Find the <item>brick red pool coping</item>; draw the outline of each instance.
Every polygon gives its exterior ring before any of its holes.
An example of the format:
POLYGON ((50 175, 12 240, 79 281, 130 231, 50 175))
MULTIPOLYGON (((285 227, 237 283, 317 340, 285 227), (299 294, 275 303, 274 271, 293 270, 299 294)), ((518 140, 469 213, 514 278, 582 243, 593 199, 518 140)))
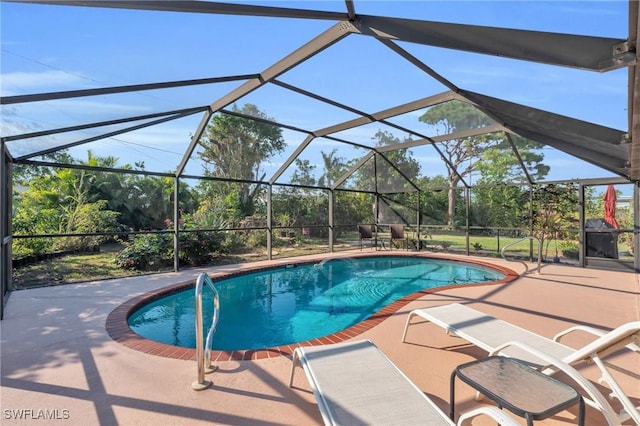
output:
MULTIPOLYGON (((511 269, 474 259, 462 260, 440 256, 436 257, 413 253, 409 256, 431 258, 479 265, 499 271, 505 275, 503 279, 495 281, 472 284, 458 284, 420 291, 406 296, 393 302, 364 320, 343 330, 330 335, 293 344, 261 349, 225 351, 211 350, 211 362, 252 360, 283 356, 290 357, 295 349, 300 346, 311 346, 337 343, 357 336, 372 328, 391 316, 410 302, 418 299, 424 295, 458 287, 494 285, 507 283, 516 279, 520 276, 511 269)), ((161 297, 192 287, 196 283, 194 279, 188 281, 174 284, 155 290, 133 298, 120 305, 109 314, 106 323, 106 329, 111 338, 128 348, 149 354, 169 358, 191 360, 196 360, 196 349, 175 346, 149 340, 133 332, 128 324, 128 317, 143 305, 161 297)), ((211 278, 220 279, 267 269, 282 267, 283 263, 276 265, 266 265, 246 268, 240 271, 226 272, 216 272, 209 274, 211 278)), ((292 260, 289 264, 306 264, 318 262, 292 260)), ((349 257, 378 257, 382 254, 374 255, 366 254, 349 257)), ((399 255, 399 252, 387 254, 399 255)))

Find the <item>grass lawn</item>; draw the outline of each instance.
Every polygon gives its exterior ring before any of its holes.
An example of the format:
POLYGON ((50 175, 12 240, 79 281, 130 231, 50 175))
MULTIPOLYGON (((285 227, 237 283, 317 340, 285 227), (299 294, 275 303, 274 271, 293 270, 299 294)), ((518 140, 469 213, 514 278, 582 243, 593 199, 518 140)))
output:
MULTIPOLYGON (((479 250, 498 253, 505 246, 522 239, 502 236, 499 239, 495 236, 472 236, 469 237, 469 247, 470 251, 479 250)), ((427 245, 444 245, 449 244, 450 247, 457 249, 466 249, 466 235, 439 234, 433 233, 426 239, 427 245)), ((525 240, 509 248, 509 252, 529 253, 529 240, 525 240)))
MULTIPOLYGON (((154 271, 138 271, 119 268, 113 260, 122 247, 116 244, 102 246, 100 252, 70 255, 43 261, 14 269, 13 274, 13 288, 18 289, 77 282, 133 276, 172 270, 171 265, 154 271)), ((328 245, 325 239, 310 238, 274 240, 273 258, 290 257, 328 251, 328 245)), ((466 235, 449 232, 432 232, 428 235, 420 235, 426 250, 447 251, 460 252, 466 250, 466 235)), ((469 236, 470 253, 488 256, 499 256, 501 248, 516 241, 520 238, 488 236, 469 236)), ((239 254, 219 256, 214 264, 239 263, 267 258, 264 248, 239 254)), ((334 245, 334 249, 338 251, 353 249, 359 247, 359 237, 357 232, 343 234, 334 245)), ((530 240, 524 240, 507 250, 510 255, 529 256, 530 240)), ((379 234, 378 238, 388 244, 389 234, 379 234)), ((553 242, 548 253, 551 257, 555 254, 553 242)), ((408 231, 409 247, 414 247, 411 243, 412 233, 408 231)), ((537 248, 534 243, 534 253, 537 248)))
POLYGON ((140 275, 146 272, 126 270, 118 267, 114 261, 115 253, 120 249, 111 245, 102 247, 100 252, 62 256, 62 257, 50 259, 18 268, 13 270, 13 285, 16 289, 76 282, 140 275))

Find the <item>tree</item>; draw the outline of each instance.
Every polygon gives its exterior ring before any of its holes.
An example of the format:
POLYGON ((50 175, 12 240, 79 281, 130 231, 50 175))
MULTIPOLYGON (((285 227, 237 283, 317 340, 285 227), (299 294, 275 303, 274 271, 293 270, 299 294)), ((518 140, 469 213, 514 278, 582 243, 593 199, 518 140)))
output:
MULTIPOLYGON (((472 209, 472 225, 508 227, 521 227, 526 226, 522 219, 529 214, 524 211, 525 204, 519 201, 527 198, 529 191, 527 186, 520 186, 506 185, 511 182, 524 182, 525 177, 519 163, 510 155, 506 155, 504 150, 512 151, 508 141, 504 140, 494 146, 486 149, 483 153, 482 160, 477 163, 476 168, 480 176, 477 183, 485 186, 473 190, 472 209)), ((542 163, 544 158, 543 154, 537 151, 541 145, 513 134, 511 139, 516 147, 522 161, 531 177, 535 181, 542 180, 548 173, 550 167, 542 163)))
MULTIPOLYGON (((411 197, 408 193, 415 192, 414 185, 420 172, 419 162, 413 158, 410 151, 401 148, 387 151, 377 155, 357 170, 355 178, 356 186, 360 189, 372 191, 382 195, 378 200, 377 210, 378 216, 376 220, 382 222, 396 223, 398 220, 409 221, 408 215, 415 213, 415 203, 408 207, 408 201, 411 197)), ((377 147, 398 145, 410 140, 409 138, 401 139, 387 131, 378 130, 372 139, 377 147)))
MULTIPOLYGON (((406 149, 398 149, 383 153, 389 162, 396 167, 384 167, 382 172, 387 172, 377 179, 387 180, 390 187, 399 187, 392 180, 403 179, 399 188, 403 189, 407 187, 407 179, 415 182, 420 172, 420 165, 418 161, 413 158, 410 152, 406 149), (396 169, 400 170, 404 176, 401 176, 396 169)), ((378 130, 372 139, 376 142, 376 147, 381 147, 402 144, 412 140, 408 137, 401 139, 386 131, 378 130)))
MULTIPOLYGON (((27 187, 14 196, 14 209, 12 221, 13 234, 23 236, 58 233, 62 232, 61 219, 62 213, 58 201, 58 195, 55 189, 57 185, 54 174, 50 168, 47 172, 43 167, 32 175, 32 179, 27 187)), ((53 251, 53 241, 48 238, 28 238, 24 239, 14 239, 13 246, 13 256, 17 258, 33 254, 39 254, 53 251)))
MULTIPOLYGON (((410 152, 406 149, 398 149, 384 152, 384 158, 379 156, 376 158, 375 177, 374 174, 373 160, 369 162, 359 169, 356 176, 357 186, 361 188, 371 187, 371 189, 376 189, 380 192, 391 193, 395 192, 398 193, 413 189, 409 181, 415 182, 420 172, 420 166, 418 161, 413 158, 410 152), (372 188, 373 183, 376 183, 376 188, 372 188), (399 169, 402 173, 398 172, 399 169)), ((386 131, 378 130, 372 139, 375 143, 375 147, 381 147, 401 144, 410 140, 409 138, 401 139, 386 131)))
MULTIPOLYGON (((420 203, 421 223, 427 225, 442 225, 447 223, 447 216, 448 194, 441 189, 436 191, 424 191, 420 196, 420 203)), ((446 176, 438 175, 433 177, 420 177, 417 181, 417 185, 421 188, 441 188, 447 185, 446 176)), ((458 190, 454 196, 459 197, 460 195, 458 190)))
MULTIPOLYGON (((447 160, 447 179, 449 184, 448 217, 448 226, 454 227, 455 223, 455 207, 456 203, 455 190, 463 178, 470 176, 474 172, 480 172, 483 180, 498 183, 513 180, 515 176, 520 176, 522 171, 516 157, 510 154, 511 146, 507 138, 503 132, 454 139, 442 142, 441 149, 447 160)), ((456 101, 443 103, 431 108, 422 115, 419 120, 429 125, 442 128, 446 134, 452 134, 463 130, 478 129, 494 124, 494 121, 470 104, 456 101)), ((548 167, 542 164, 543 155, 535 151, 541 146, 531 142, 515 138, 515 143, 525 166, 530 174, 540 177, 544 176, 548 171, 548 167)))
MULTIPOLYGON (((322 225, 327 224, 328 202, 327 191, 296 188, 277 191, 273 197, 274 212, 287 212, 303 224, 322 225)), ((320 186, 333 187, 339 177, 343 175, 352 164, 342 157, 336 156, 337 149, 327 152, 321 151, 322 165, 322 173, 316 182, 314 171, 317 166, 312 164, 309 160, 296 160, 296 169, 292 178, 292 183, 309 186, 320 186)), ((371 202, 366 200, 365 194, 359 194, 351 192, 335 191, 334 216, 335 221, 334 234, 335 238, 353 229, 355 223, 371 222, 371 202)), ((312 236, 325 237, 327 233, 326 228, 312 228, 311 232, 312 236)))
POLYGON ((534 233, 539 239, 543 247, 546 239, 545 257, 551 239, 558 239, 560 230, 575 227, 578 221, 578 208, 579 204, 578 187, 576 184, 547 184, 545 185, 539 185, 534 187, 532 196, 533 206, 533 219, 534 233))
MULTIPOLYGON (((118 230, 117 213, 109 209, 107 200, 98 198, 92 189, 96 184, 95 173, 82 169, 40 167, 32 171, 24 171, 30 178, 28 187, 16 196, 13 223, 14 232, 19 235, 47 234, 64 233, 71 234, 78 233, 113 232, 118 230)), ((44 239, 36 239, 32 242, 16 243, 15 248, 16 254, 36 254, 56 249, 87 248, 105 241, 108 237, 66 237, 58 240, 44 239)), ((89 150, 87 162, 79 163, 90 166, 102 165, 103 160, 94 157, 89 150)), ((68 157, 70 164, 78 163, 68 157)))
POLYGON ((529 192, 529 186, 510 186, 502 184, 503 185, 494 185, 487 187, 477 187, 472 189, 471 196, 470 226, 512 228, 528 227, 526 205, 521 201, 527 199, 529 192))
POLYGON ((316 186, 316 181, 314 177, 313 172, 316 166, 311 164, 309 160, 304 160, 296 159, 294 163, 296 165, 296 169, 292 175, 291 182, 295 184, 310 186, 316 186))
MULTIPOLYGON (((278 203, 274 201, 274 205, 280 208, 279 212, 287 212, 297 225, 326 225, 328 220, 328 197, 325 191, 320 189, 300 188, 291 188, 280 192, 281 199, 287 201, 278 203)), ((308 186, 333 187, 338 178, 345 172, 348 166, 343 157, 336 156, 337 148, 327 153, 321 150, 322 166, 322 173, 316 181, 313 173, 317 166, 312 164, 307 160, 296 160, 296 170, 292 178, 292 183, 308 186)), ((328 233, 324 228, 315 228, 310 231, 314 236, 323 237, 328 233)))
MULTIPOLYGON (((511 154, 512 148, 506 136, 502 135, 503 137, 496 140, 495 145, 487 147, 482 153, 482 160, 477 163, 474 170, 479 172, 480 176, 477 183, 486 184, 496 184, 514 182, 525 183, 525 176, 519 162, 511 154)), ((543 146, 542 144, 523 138, 517 135, 512 135, 511 140, 517 150, 521 160, 531 178, 535 181, 541 181, 548 173, 551 168, 543 163, 544 158, 544 154, 539 151, 543 146)))
POLYGON ((261 187, 245 181, 262 181, 266 175, 263 169, 264 162, 274 155, 283 151, 285 147, 282 131, 279 127, 266 123, 262 120, 273 121, 267 115, 259 110, 255 105, 245 104, 241 110, 235 104, 231 110, 240 114, 258 118, 254 120, 229 114, 219 114, 214 116, 200 141, 203 150, 199 154, 205 165, 205 175, 222 178, 238 180, 238 183, 227 183, 210 186, 211 195, 225 197, 230 191, 238 191, 241 203, 239 216, 248 216, 253 214, 254 207, 253 203, 259 192, 261 187))
MULTIPOLYGON (((135 230, 164 229, 164 221, 169 218, 173 218, 174 179, 170 177, 149 176, 135 173, 121 173, 106 171, 96 171, 90 170, 83 173, 87 192, 86 196, 89 201, 106 200, 109 210, 120 212, 119 221, 125 228, 135 230)), ((118 166, 118 158, 112 156, 102 157, 97 157, 89 150, 87 161, 79 161, 79 163, 90 167, 103 168, 118 168, 135 171, 145 171, 144 162, 136 162, 134 166, 127 164, 118 166)), ((197 200, 193 191, 186 185, 182 185, 179 192, 179 207, 181 211, 192 212, 197 208, 197 200)))
MULTIPOLYGON (((133 229, 159 229, 164 227, 164 221, 169 218, 173 219, 173 211, 175 195, 175 180, 170 177, 131 175, 125 181, 123 203, 128 213, 127 217, 132 225, 133 229)), ((178 207, 181 212, 192 213, 198 208, 198 198, 187 184, 181 184, 178 199, 178 207)))
POLYGON ((373 219, 372 202, 372 197, 368 194, 343 191, 336 191, 334 207, 335 231, 336 238, 346 232, 355 230, 355 224, 371 223, 373 219))
POLYGON ((331 152, 327 153, 321 150, 321 154, 323 162, 323 173, 318 180, 318 186, 332 187, 340 176, 347 170, 347 163, 343 157, 337 157, 336 154, 338 150, 334 148, 331 152))
MULTIPOLYGON (((27 165, 19 164, 14 164, 12 172, 13 180, 18 184, 27 187, 32 179, 50 174, 51 170, 49 166, 40 166, 28 164, 27 165)), ((71 164, 75 163, 73 156, 69 155, 67 150, 63 150, 43 155, 40 157, 45 161, 50 161, 51 163, 64 164, 71 164)))

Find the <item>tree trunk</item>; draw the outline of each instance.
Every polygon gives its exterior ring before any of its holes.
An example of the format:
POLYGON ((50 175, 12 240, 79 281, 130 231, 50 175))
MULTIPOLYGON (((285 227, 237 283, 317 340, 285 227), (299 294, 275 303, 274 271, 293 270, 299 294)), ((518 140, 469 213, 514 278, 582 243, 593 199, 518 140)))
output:
POLYGON ((448 219, 447 226, 452 229, 454 228, 455 222, 455 210, 456 204, 455 189, 451 188, 448 191, 448 219))
POLYGON ((456 200, 456 196, 455 189, 460 180, 457 175, 450 172, 448 176, 449 183, 448 198, 448 215, 447 226, 452 230, 455 226, 455 220, 456 200))

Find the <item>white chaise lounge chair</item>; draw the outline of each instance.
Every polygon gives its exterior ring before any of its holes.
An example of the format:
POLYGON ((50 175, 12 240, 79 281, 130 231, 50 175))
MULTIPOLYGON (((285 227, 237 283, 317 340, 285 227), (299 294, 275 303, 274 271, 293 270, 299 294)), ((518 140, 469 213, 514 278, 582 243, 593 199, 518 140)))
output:
MULTIPOLYGON (((433 403, 420 389, 403 374, 392 361, 369 340, 363 340, 330 345, 301 347, 294 350, 289 386, 292 386, 295 368, 302 366, 318 404, 325 425, 403 425, 455 426, 454 422, 433 403)), ((483 415, 491 417, 501 425, 519 425, 516 421, 504 412, 493 406, 483 406, 478 409, 464 414, 459 417, 458 425, 470 425, 473 418, 483 415)))
MULTIPOLYGON (((576 326, 557 334, 552 340, 512 324, 463 305, 454 303, 447 305, 410 311, 402 336, 402 342, 406 341, 407 331, 414 317, 418 316, 443 328, 448 332, 454 334, 483 349, 491 355, 499 354, 518 358, 542 368, 549 367, 544 371, 549 373, 555 370, 547 361, 512 343, 520 342, 567 364, 571 364, 583 360, 593 361, 598 367, 602 375, 600 382, 608 386, 626 411, 618 417, 621 422, 630 418, 640 426, 640 408, 634 406, 616 381, 607 367, 611 366, 601 359, 606 355, 623 348, 640 353, 640 321, 627 323, 607 333, 590 327, 576 326), (575 349, 558 342, 562 337, 574 331, 582 331, 595 335, 596 339, 581 348, 575 349)), ((627 373, 637 376, 637 372, 621 371, 627 373)))

